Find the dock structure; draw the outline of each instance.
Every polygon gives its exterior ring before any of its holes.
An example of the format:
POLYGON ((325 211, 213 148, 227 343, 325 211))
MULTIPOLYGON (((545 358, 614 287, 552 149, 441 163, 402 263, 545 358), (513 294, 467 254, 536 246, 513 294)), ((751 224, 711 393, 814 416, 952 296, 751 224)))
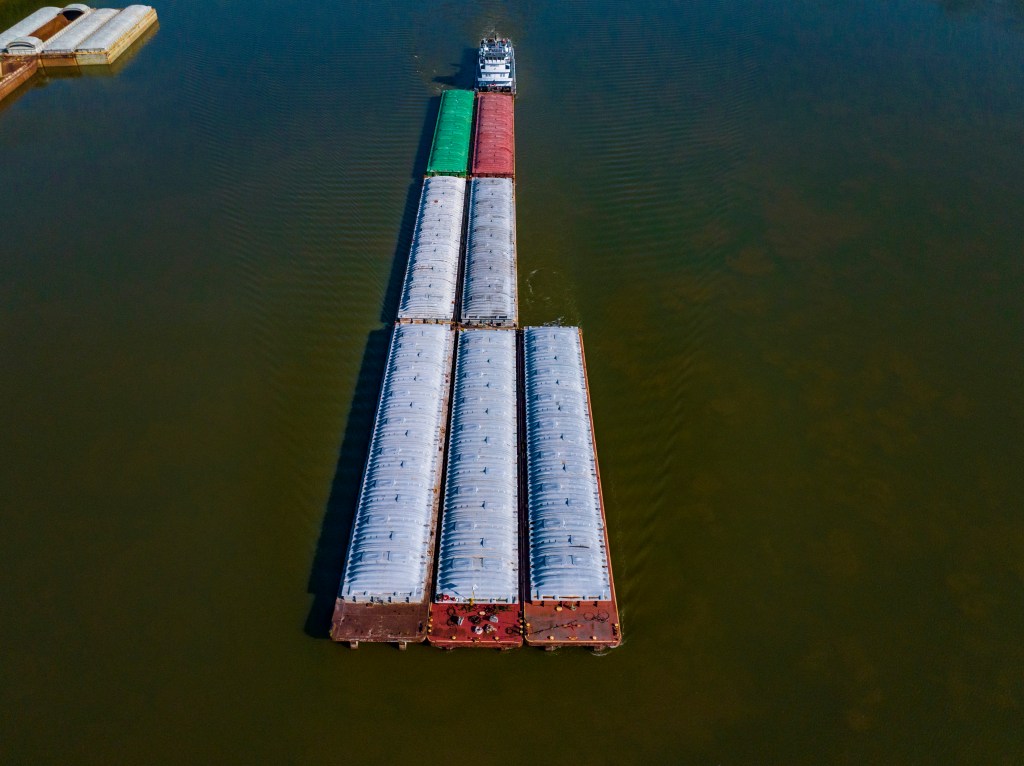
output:
POLYGON ((434 176, 425 178, 421 195, 398 315, 399 322, 453 322, 455 314, 461 252, 466 186, 465 178, 449 176, 434 176))
POLYGON ((499 177, 512 178, 515 174, 514 101, 514 96, 508 93, 482 92, 476 96, 476 112, 473 141, 472 177, 499 177))
POLYGON ((612 573, 581 332, 576 327, 533 327, 523 330, 523 350, 526 439, 529 591, 523 599, 526 644, 552 649, 563 646, 615 647, 622 641, 612 573))
POLYGON ((519 451, 517 405, 517 347, 515 330, 464 329, 459 332, 453 402, 436 584, 428 629, 428 642, 441 648, 474 647, 510 649, 522 645, 519 587, 519 451))
POLYGON ((469 151, 474 103, 474 92, 466 90, 447 90, 442 93, 440 106, 426 171, 426 175, 451 175, 464 177, 468 174, 469 158, 469 151))
POLYGON ((462 323, 470 326, 515 327, 518 321, 518 295, 517 284, 515 198, 513 181, 509 178, 473 178, 470 184, 470 200, 461 311, 462 323))
POLYGON ((61 8, 50 6, 41 8, 0 34, 0 101, 29 79, 41 68, 69 67, 111 64, 157 23, 156 10, 149 5, 131 5, 123 9, 94 9, 85 4, 75 3, 61 8))
POLYGON ((425 640, 429 615, 430 589, 445 440, 454 341, 451 327, 438 324, 397 324, 394 329, 350 541, 348 555, 332 621, 331 638, 357 647, 361 641, 397 643, 400 647, 425 640))

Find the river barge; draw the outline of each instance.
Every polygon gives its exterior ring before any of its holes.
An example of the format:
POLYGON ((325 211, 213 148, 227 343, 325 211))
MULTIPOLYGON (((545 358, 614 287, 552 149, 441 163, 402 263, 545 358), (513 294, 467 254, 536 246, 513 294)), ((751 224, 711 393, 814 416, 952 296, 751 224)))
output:
POLYGON ((0 55, 7 57, 35 57, 45 67, 103 65, 112 64, 137 40, 158 21, 155 9, 147 5, 130 5, 123 9, 94 9, 84 4, 76 3, 63 8, 43 7, 0 34, 0 55))
POLYGON ((503 38, 486 38, 481 40, 478 51, 477 74, 477 90, 481 92, 502 92, 516 94, 516 69, 514 48, 510 40, 503 38))
POLYGON ((512 95, 501 93, 485 92, 478 94, 476 101, 476 113, 473 139, 473 155, 471 171, 474 177, 502 177, 513 178, 515 174, 514 103, 512 95))
POLYGON ((514 184, 511 178, 473 178, 470 184, 470 197, 466 244, 466 254, 461 301, 461 320, 464 325, 490 327, 515 327, 518 321, 518 307, 515 200, 514 184))
POLYGON ((431 580, 444 451, 454 340, 450 326, 438 324, 396 324, 392 338, 342 580, 333 615, 331 637, 355 648, 361 641, 397 643, 403 649, 407 643, 424 641, 429 617, 431 580))
POLYGON ((451 175, 464 177, 468 174, 469 158, 469 145, 471 134, 474 105, 474 92, 466 90, 446 90, 441 95, 441 100, 426 171, 426 175, 451 175))
POLYGON ((568 646, 583 646, 599 649, 618 646, 622 639, 612 571, 581 331, 574 327, 533 327, 523 330, 524 401, 527 504, 528 572, 523 607, 525 643, 547 649, 568 646))
POLYGON ((434 176, 424 179, 398 314, 399 322, 453 322, 455 313, 462 244, 465 201, 467 183, 464 178, 453 176, 434 176))
POLYGON ((517 391, 517 347, 515 330, 462 329, 459 333, 443 507, 441 517, 437 575, 427 640, 440 648, 473 647, 511 649, 522 645, 519 587, 519 453, 517 391))

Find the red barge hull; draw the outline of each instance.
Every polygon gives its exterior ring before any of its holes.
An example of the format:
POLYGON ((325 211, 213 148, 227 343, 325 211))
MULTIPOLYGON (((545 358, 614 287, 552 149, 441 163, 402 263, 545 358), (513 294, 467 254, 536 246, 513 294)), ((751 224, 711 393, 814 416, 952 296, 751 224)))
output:
POLYGON ((476 648, 495 648, 505 650, 521 647, 523 643, 521 614, 519 604, 468 603, 440 602, 431 605, 427 637, 430 644, 439 648, 452 649, 465 647, 476 648))

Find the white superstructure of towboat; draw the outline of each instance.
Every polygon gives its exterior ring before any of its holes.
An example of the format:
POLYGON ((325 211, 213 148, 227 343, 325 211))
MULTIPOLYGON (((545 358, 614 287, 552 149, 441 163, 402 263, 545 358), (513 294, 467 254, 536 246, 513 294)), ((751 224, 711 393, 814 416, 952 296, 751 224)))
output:
POLYGON ((478 59, 477 90, 516 93, 516 75, 514 51, 511 41, 503 38, 488 38, 481 40, 478 59))

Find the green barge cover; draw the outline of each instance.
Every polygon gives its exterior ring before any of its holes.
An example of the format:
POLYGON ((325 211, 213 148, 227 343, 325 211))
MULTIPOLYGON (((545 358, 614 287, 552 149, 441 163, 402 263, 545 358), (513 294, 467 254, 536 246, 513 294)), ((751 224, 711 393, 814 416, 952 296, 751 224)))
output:
POLYGON ((448 90, 443 93, 427 168, 427 175, 453 175, 463 177, 467 176, 470 139, 474 101, 474 92, 466 90, 448 90))

